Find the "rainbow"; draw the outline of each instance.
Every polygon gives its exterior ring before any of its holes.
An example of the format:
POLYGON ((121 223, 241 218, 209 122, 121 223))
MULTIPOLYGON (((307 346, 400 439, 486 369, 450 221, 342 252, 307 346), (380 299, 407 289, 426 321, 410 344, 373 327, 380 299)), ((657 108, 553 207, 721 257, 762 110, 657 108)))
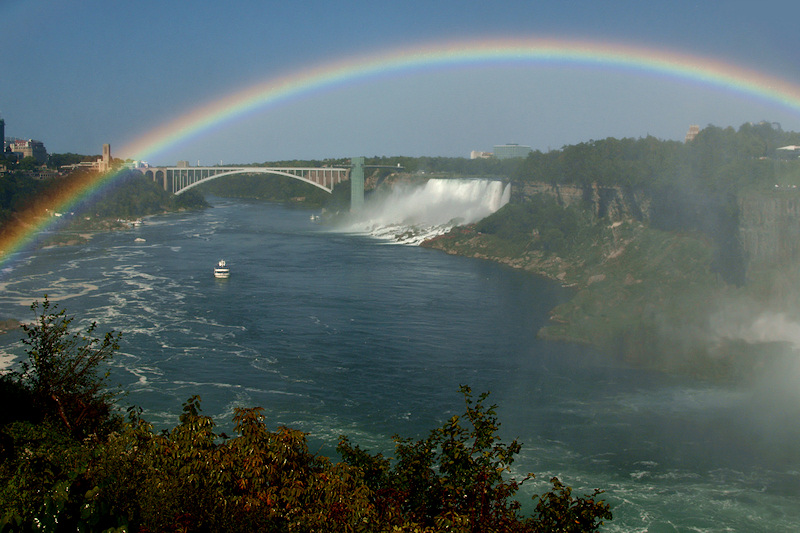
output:
MULTIPOLYGON (((134 159, 151 159, 168 149, 257 111, 262 112, 314 94, 407 72, 457 67, 479 67, 493 65, 542 65, 587 67, 663 76, 695 83, 785 107, 792 113, 800 113, 800 87, 786 81, 715 59, 644 47, 602 42, 546 39, 500 39, 496 40, 462 41, 429 44, 331 62, 264 81, 197 108, 156 128, 118 150, 122 157, 134 159)), ((30 221, 10 230, 0 242, 0 267, 5 267, 11 256, 19 252, 40 233, 52 225, 52 220, 30 221)), ((46 207, 54 211, 69 210, 115 179, 116 175, 110 174, 92 179, 65 193, 46 207)))
POLYGON ((522 39, 515 40, 467 41, 432 44, 346 59, 322 65, 259 83, 198 108, 150 132, 122 149, 122 154, 133 159, 152 157, 169 148, 203 134, 213 127, 218 127, 258 110, 263 111, 315 93, 402 73, 458 66, 473 67, 502 64, 530 65, 583 66, 653 74, 699 83, 785 106, 795 112, 800 112, 800 87, 779 79, 717 60, 662 50, 599 42, 522 39))

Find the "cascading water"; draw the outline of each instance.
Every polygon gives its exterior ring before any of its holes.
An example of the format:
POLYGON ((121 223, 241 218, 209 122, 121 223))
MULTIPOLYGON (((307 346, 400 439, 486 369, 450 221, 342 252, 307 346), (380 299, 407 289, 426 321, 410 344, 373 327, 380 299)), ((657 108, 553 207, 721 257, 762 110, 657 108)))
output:
POLYGON ((344 231, 368 234, 402 244, 417 245, 425 240, 447 232, 454 226, 474 223, 495 212, 509 201, 511 187, 497 180, 477 179, 430 179, 423 185, 397 184, 389 193, 374 195, 367 200, 362 211, 350 215, 339 228, 344 231))

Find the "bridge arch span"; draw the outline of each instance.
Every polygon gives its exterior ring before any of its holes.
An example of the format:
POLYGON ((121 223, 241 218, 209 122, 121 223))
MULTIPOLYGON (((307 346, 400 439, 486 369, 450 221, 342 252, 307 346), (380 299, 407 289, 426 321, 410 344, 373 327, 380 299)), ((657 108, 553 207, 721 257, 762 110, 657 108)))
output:
POLYGON ((163 186, 164 190, 177 195, 196 186, 214 179, 235 174, 271 174, 295 179, 310 184, 331 194, 334 185, 350 179, 350 167, 321 167, 317 168, 299 167, 197 167, 180 166, 182 167, 151 167, 139 169, 142 173, 163 186))
POLYGON ((329 193, 332 193, 333 184, 329 187, 309 179, 286 172, 275 169, 248 168, 227 171, 202 178, 177 190, 174 194, 178 195, 186 191, 202 184, 222 177, 239 174, 270 174, 288 177, 310 184, 329 193))

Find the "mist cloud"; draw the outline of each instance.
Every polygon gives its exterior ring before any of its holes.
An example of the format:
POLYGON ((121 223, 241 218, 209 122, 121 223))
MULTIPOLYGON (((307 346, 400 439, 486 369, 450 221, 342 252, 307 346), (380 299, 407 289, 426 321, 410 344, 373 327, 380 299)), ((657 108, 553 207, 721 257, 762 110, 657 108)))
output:
POLYGON ((350 215, 339 228, 344 231, 363 233, 405 244, 418 244, 422 241, 447 232, 454 226, 474 223, 495 212, 509 201, 510 187, 497 180, 474 179, 430 179, 423 185, 397 184, 388 192, 374 194, 368 198, 361 212, 350 215))

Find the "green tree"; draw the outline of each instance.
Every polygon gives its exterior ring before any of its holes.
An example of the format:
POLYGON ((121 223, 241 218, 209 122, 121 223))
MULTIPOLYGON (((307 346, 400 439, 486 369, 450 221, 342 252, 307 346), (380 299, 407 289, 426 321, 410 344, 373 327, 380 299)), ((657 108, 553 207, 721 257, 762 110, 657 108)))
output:
POLYGON ((11 379, 30 393, 38 417, 49 422, 59 421, 71 432, 78 435, 94 432, 102 428, 110 419, 115 393, 107 388, 108 372, 102 373, 102 367, 119 348, 120 334, 109 331, 101 338, 93 336, 98 325, 93 321, 83 334, 70 332, 70 327, 75 317, 67 317, 64 309, 60 310, 45 296, 43 302, 35 301, 30 307, 37 315, 33 323, 21 325, 28 337, 22 341, 26 346, 27 361, 22 362, 21 371, 13 373, 11 379))
POLYGON ((532 533, 583 533, 597 531, 602 524, 602 520, 612 520, 612 515, 609 505, 596 498, 604 492, 596 488, 592 494, 577 498, 572 495, 572 489, 561 482, 556 476, 550 479, 554 488, 540 496, 533 496, 537 503, 534 516, 527 521, 532 533))
POLYGON ((28 171, 37 169, 40 165, 36 158, 30 156, 26 156, 19 162, 18 167, 21 170, 26 170, 28 171))
POLYGON ((84 474, 91 461, 94 443, 117 427, 112 411, 115 394, 106 388, 107 373, 102 374, 102 366, 118 348, 119 334, 107 333, 102 339, 94 336, 96 324, 92 323, 83 334, 69 331, 73 320, 51 303, 45 294, 43 303, 35 302, 30 306, 37 316, 32 324, 22 326, 27 336, 24 341, 28 359, 22 362, 20 370, 7 374, 0 379, 0 396, 3 414, 0 418, 0 518, 0 531, 28 531, 33 524, 40 530, 53 531, 73 517, 80 517, 84 491, 88 488, 84 474))
POLYGON ((266 427, 261 408, 235 410, 235 437, 214 433, 214 420, 201 414, 200 399, 196 396, 185 402, 179 425, 168 432, 155 434, 134 408, 123 430, 114 433, 95 453, 96 460, 86 472, 96 489, 92 495, 92 506, 104 515, 115 517, 137 529, 149 531, 316 531, 346 532, 371 531, 378 519, 368 500, 369 490, 359 478, 357 470, 344 464, 332 464, 327 458, 311 453, 304 433, 283 426, 272 432, 266 427))
POLYGON ((65 153, 61 154, 49 154, 47 163, 47 167, 58 170, 61 166, 76 164, 82 162, 95 161, 101 157, 100 155, 91 156, 83 155, 72 153, 65 153))
POLYGON ((406 527, 415 524, 427 531, 490 532, 536 531, 596 531, 603 522, 612 518, 610 506, 596 497, 601 491, 579 498, 572 497, 570 489, 553 477, 554 490, 540 496, 535 517, 525 520, 519 515, 521 504, 514 497, 523 483, 535 477, 530 473, 519 480, 508 476, 515 457, 522 448, 516 440, 504 445, 498 434, 501 427, 496 415, 497 406, 485 404, 490 393, 484 393, 474 400, 470 387, 462 386, 466 410, 462 416, 454 416, 441 427, 432 431, 427 438, 418 440, 394 437, 396 445, 396 461, 394 465, 380 454, 372 455, 342 436, 337 449, 345 462, 361 470, 364 481, 372 492, 374 503, 379 513, 393 527, 406 527))

